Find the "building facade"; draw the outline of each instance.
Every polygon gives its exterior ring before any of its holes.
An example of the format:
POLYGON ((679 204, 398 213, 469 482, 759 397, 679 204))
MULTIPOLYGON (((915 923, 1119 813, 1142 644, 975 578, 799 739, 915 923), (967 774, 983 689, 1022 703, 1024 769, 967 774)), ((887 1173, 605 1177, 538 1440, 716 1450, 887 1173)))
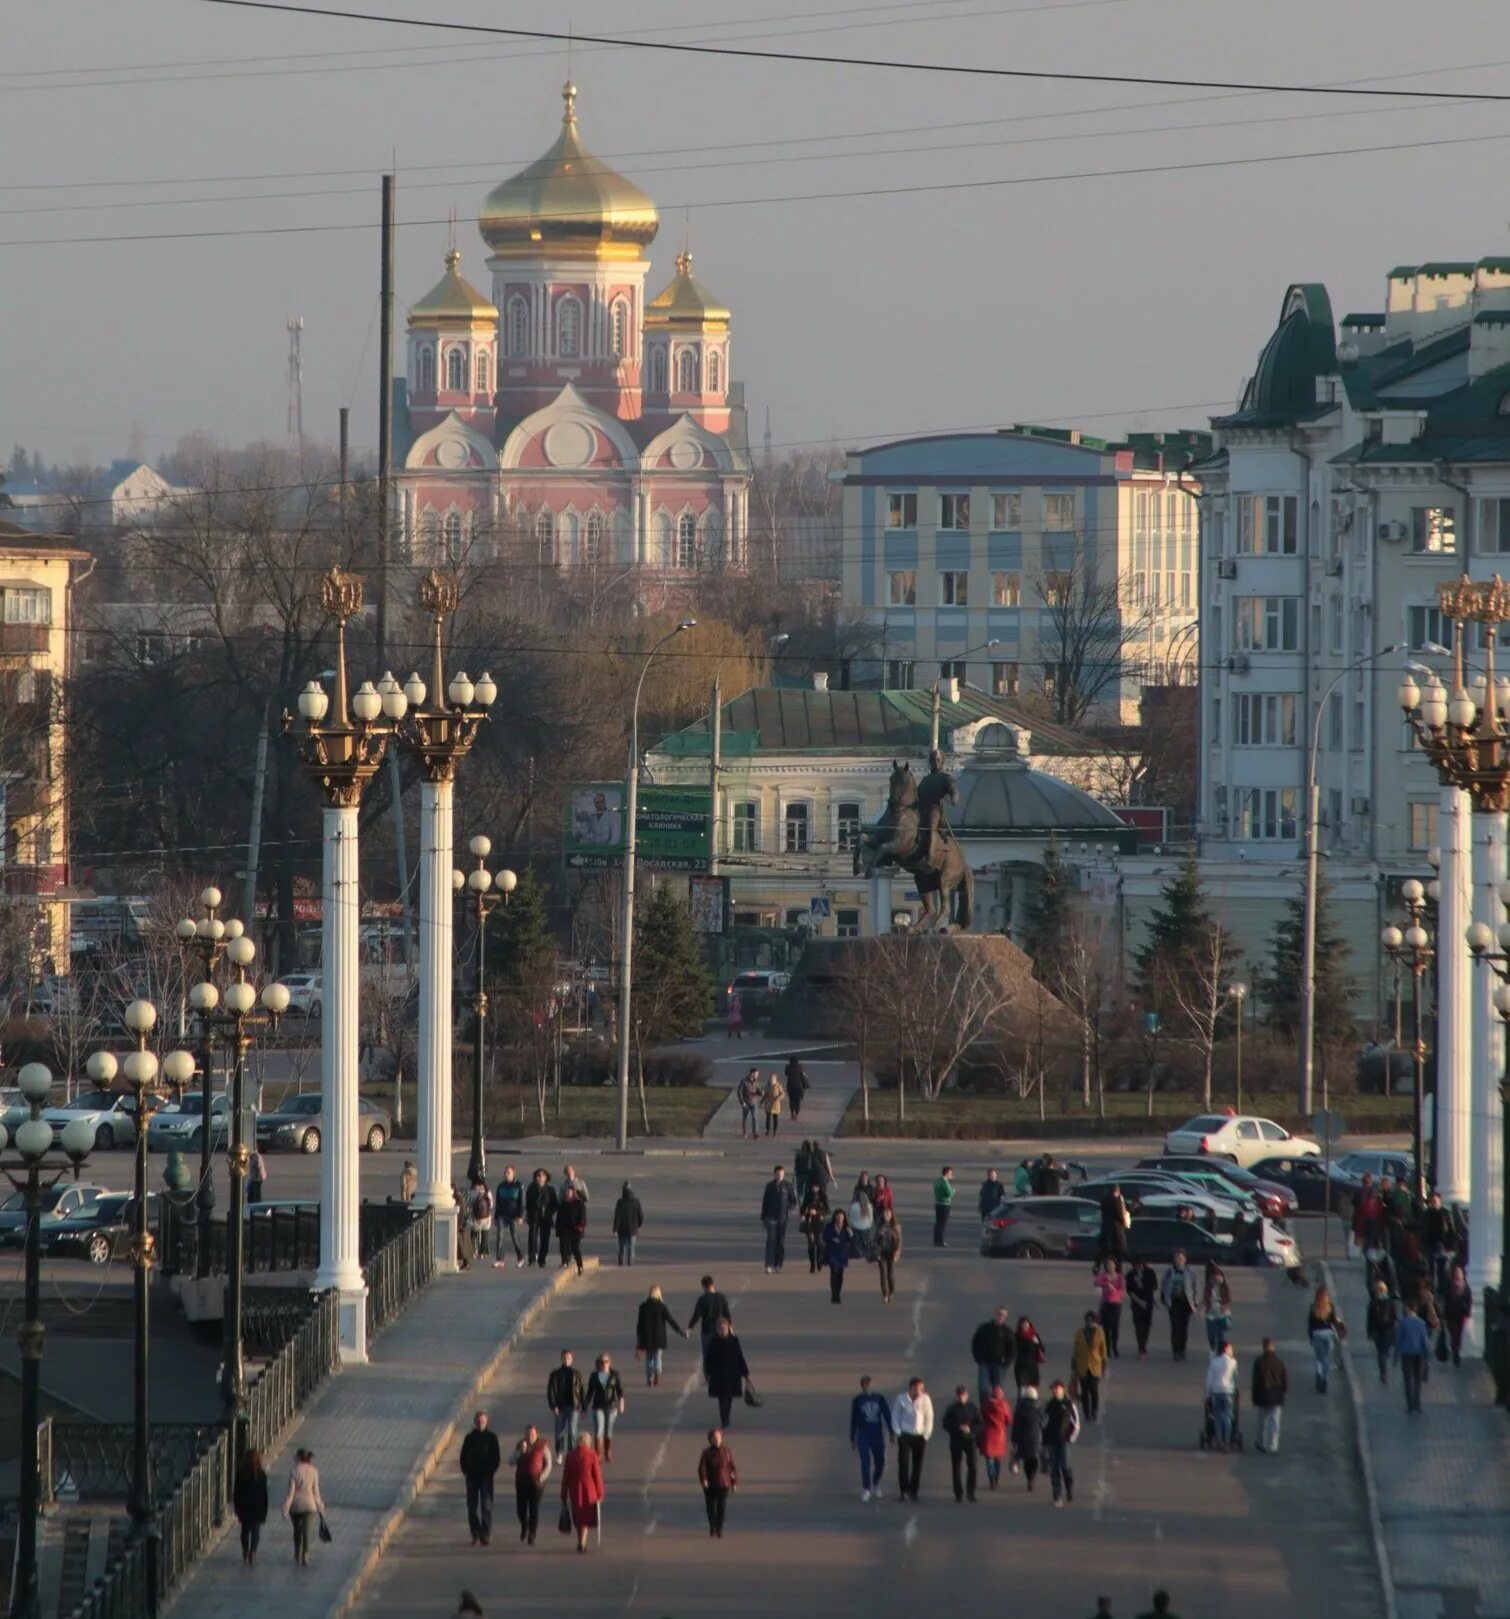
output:
POLYGON ((575 86, 567 83, 561 133, 546 154, 490 193, 478 218, 491 280, 486 297, 462 277, 460 252, 449 250, 442 279, 409 310, 406 376, 396 393, 395 491, 403 541, 418 563, 505 551, 548 570, 605 570, 671 577, 744 564, 748 532, 749 465, 741 390, 731 379, 730 312, 693 276, 691 253, 679 252, 672 280, 653 298, 646 291, 659 219, 651 199, 588 152, 578 132, 575 86))
POLYGON ((882 641, 883 684, 895 689, 956 675, 1008 700, 1032 698, 1060 721, 1137 722, 1141 686, 1193 682, 1199 661, 1196 491, 1188 466, 1210 448, 1206 435, 1143 435, 1117 445, 1065 429, 1022 428, 911 439, 851 453, 843 480, 843 610, 847 619, 872 624, 882 641))

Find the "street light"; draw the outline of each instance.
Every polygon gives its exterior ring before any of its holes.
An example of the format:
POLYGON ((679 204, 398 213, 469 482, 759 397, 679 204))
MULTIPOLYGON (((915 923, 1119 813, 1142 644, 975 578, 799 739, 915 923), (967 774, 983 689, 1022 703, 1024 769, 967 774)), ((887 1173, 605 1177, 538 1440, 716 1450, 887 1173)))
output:
POLYGON ((686 618, 663 635, 644 655, 635 689, 631 713, 631 734, 627 777, 626 818, 618 1020, 618 1110, 616 1144, 618 1151, 627 1151, 629 1096, 629 1056, 635 885, 637 797, 639 765, 638 727, 639 707, 645 679, 653 659, 675 636, 697 626, 696 618, 686 618))
MULTIPOLYGON (((933 681, 932 692, 930 735, 930 751, 937 751, 939 747, 941 720, 941 696, 942 674, 933 681)), ((977 652, 986 651, 1000 644, 1000 638, 993 637, 975 646, 967 648, 956 661, 967 662, 969 657, 977 652)))
MULTIPOLYGON (((1415 1160, 1411 1191, 1417 1209, 1424 1205, 1426 1192, 1425 1173, 1424 1112, 1426 1046, 1424 1040, 1422 980, 1436 954, 1424 925, 1426 901, 1425 887, 1418 880, 1410 879, 1403 884, 1401 892, 1407 915, 1405 929, 1389 924, 1381 932, 1381 943, 1390 959, 1410 973, 1412 982, 1413 1084, 1412 1136, 1415 1160)), ((1386 1063, 1385 1091, 1390 1090, 1389 1067, 1386 1063)))
POLYGON ((483 1118, 484 1098, 485 1032, 488 1006, 485 983, 485 931, 487 917, 500 902, 506 905, 519 880, 513 870, 500 869, 495 876, 486 869, 486 860, 493 846, 486 835, 475 835, 468 845, 476 863, 471 872, 454 871, 452 879, 454 892, 467 895, 473 904, 477 955, 473 996, 474 1036, 472 1088, 472 1135, 467 1174, 469 1182, 474 1187, 486 1177, 486 1153, 483 1118))
MULTIPOLYGON (((214 1037, 208 1014, 217 1000, 213 978, 228 943, 242 932, 241 922, 225 923, 217 914, 224 898, 220 889, 210 884, 199 893, 202 916, 186 916, 177 923, 176 932, 187 955, 198 957, 201 967, 200 979, 189 987, 189 1003, 199 1020, 198 1052, 201 1075, 200 1171, 195 1203, 196 1241, 196 1276, 209 1277, 211 1257, 208 1230, 214 1207, 212 1167, 212 1107, 214 1080, 214 1037)), ((164 1067, 165 1076, 176 1084, 182 1082, 179 1074, 164 1067)))
MULTIPOLYGON (((48 1161, 47 1154, 54 1145, 53 1130, 41 1114, 52 1085, 52 1073, 41 1063, 24 1064, 17 1081, 31 1115, 18 1126, 13 1140, 20 1162, 0 1163, 0 1169, 12 1186, 23 1194, 26 1212, 24 1275, 24 1317, 17 1334, 21 1358, 19 1520, 10 1612, 14 1619, 41 1619, 38 1579, 37 1525, 40 1508, 38 1429, 40 1418, 40 1369, 45 1331, 40 1318, 40 1232, 41 1194, 72 1168, 75 1172, 94 1145, 94 1128, 87 1120, 75 1119, 63 1130, 59 1142, 66 1161, 48 1161)), ((6 1145, 6 1130, 0 1125, 0 1153, 6 1145)))
POLYGON ((1239 1114, 1242 1110, 1242 1044, 1244 1003, 1248 993, 1248 986, 1239 980, 1228 987, 1228 995, 1235 1005, 1236 1013, 1236 1109, 1239 1114))

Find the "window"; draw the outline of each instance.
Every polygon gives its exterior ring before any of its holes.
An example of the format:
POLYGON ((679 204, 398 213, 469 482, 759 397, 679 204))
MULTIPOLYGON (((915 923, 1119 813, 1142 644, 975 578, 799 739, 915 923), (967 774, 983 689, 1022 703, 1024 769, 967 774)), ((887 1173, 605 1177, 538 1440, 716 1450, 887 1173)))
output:
POLYGON ((1022 522, 1022 498, 1020 493, 998 493, 993 495, 992 525, 995 530, 1011 530, 1020 529, 1022 522))
POLYGON ((697 391, 697 382, 698 370, 696 350, 689 346, 679 350, 677 357, 677 390, 683 393, 692 393, 697 391))
POLYGON ((475 392, 483 394, 487 393, 489 388, 488 354, 486 350, 479 350, 476 357, 475 376, 475 392))
POLYGON ((939 573, 939 605, 968 606, 968 571, 944 571, 939 573))
POLYGON ((860 803, 853 801, 841 801, 836 807, 836 848, 841 851, 851 850, 857 845, 860 834, 862 812, 860 803))
POLYGON ((535 523, 535 536, 539 553, 542 559, 553 559, 556 529, 555 518, 549 508, 540 510, 535 523))
POLYGON ((753 853, 759 851, 759 804, 752 801, 743 801, 732 805, 731 838, 732 853, 753 853))
POLYGON ((888 496, 887 526, 892 529, 905 528, 915 528, 917 524, 917 493, 893 493, 888 496))
POLYGON ((446 554, 449 561, 456 562, 460 560, 462 555, 463 525, 462 518, 459 513, 453 511, 446 514, 442 525, 446 554))
POLYGON ((1045 663, 1042 667, 1042 688, 1043 696, 1050 701, 1054 699, 1059 688, 1060 666, 1056 663, 1045 663))
POLYGON ((1239 746, 1280 745, 1293 747, 1297 740, 1297 701, 1294 694, 1237 694, 1233 700, 1233 744, 1239 746))
MULTIPOLYGON (((1074 580, 1070 571, 1049 571, 1044 575, 1043 584, 1044 597, 1047 605, 1061 607, 1069 605, 1072 597, 1074 580)), ((1157 588, 1154 601, 1157 602, 1157 588)))
POLYGON ((650 389, 652 393, 665 394, 667 387, 667 360, 665 348, 657 347, 651 350, 650 363, 650 389))
POLYGON ((528 353, 529 312, 525 301, 522 297, 516 296, 509 300, 508 309, 507 334, 508 351, 512 356, 521 357, 528 353))
POLYGON ((1239 502, 1239 524, 1237 549, 1240 554, 1296 555, 1298 548, 1298 497, 1294 495, 1255 495, 1240 497, 1239 502))
POLYGON ((1452 644, 1445 617, 1440 608, 1428 606, 1412 606, 1407 609, 1407 627, 1409 644, 1413 650, 1424 650, 1429 642, 1449 649, 1452 644))
POLYGON ((51 623, 51 591, 44 588, 6 588, 4 592, 4 622, 46 625, 51 623))
POLYGON ((1183 572, 1180 577, 1181 585, 1181 607, 1188 609, 1192 604, 1192 579, 1189 572, 1183 572))
POLYGON ((1213 745, 1220 744, 1222 737, 1222 706, 1220 698, 1213 698, 1211 705, 1208 741, 1213 745))
POLYGON ((614 358, 621 359, 628 355, 628 307, 624 300, 618 299, 612 305, 610 324, 610 335, 611 351, 614 358))
POLYGON ((1451 508, 1431 507, 1414 507, 1411 511, 1411 550, 1419 554, 1454 554, 1457 549, 1455 509, 1451 508))
POLYGON ((1410 821, 1409 846, 1412 850, 1429 850, 1438 844, 1438 801, 1412 801, 1409 806, 1410 821))
POLYGON ((710 352, 707 361, 708 391, 715 394, 721 391, 721 366, 720 357, 717 352, 710 352))
POLYGON ((1300 618, 1300 603, 1298 597, 1239 597, 1234 604, 1234 648, 1239 651, 1294 651, 1298 649, 1300 618))
POLYGON ((1241 788, 1235 790, 1236 810, 1235 834, 1239 839, 1256 840, 1272 840, 1293 839, 1297 836, 1299 790, 1295 788, 1241 788))
POLYGON ((1046 493, 1043 497, 1043 528, 1048 531, 1062 532, 1071 530, 1074 525, 1074 496, 1070 494, 1056 494, 1046 493))
POLYGON ((941 682, 947 682, 951 680, 958 680, 963 684, 967 678, 967 663, 963 660, 944 660, 939 663, 939 678, 941 682))
POLYGON ((801 801, 786 804, 784 815, 784 852, 789 853, 807 853, 809 848, 809 806, 801 801))
POLYGON ((557 326, 557 355, 562 358, 578 358, 581 350, 581 306, 574 297, 568 296, 558 300, 556 316, 557 326))
POLYGON ((1344 700, 1341 694, 1333 692, 1328 703, 1328 745, 1335 750, 1341 750, 1344 744, 1343 731, 1343 706, 1344 700))
POLYGON ((1019 693, 1019 665, 1014 662, 993 662, 991 666, 992 686, 993 695, 999 696, 1016 697, 1019 693))
POLYGON ((434 555, 438 544, 440 532, 440 523, 439 516, 434 510, 423 512, 420 521, 420 531, 424 550, 427 555, 434 555))
POLYGON ((890 659, 886 665, 886 688, 890 690, 911 690, 914 685, 914 662, 909 659, 890 659))
POLYGON ((845 908, 835 910, 836 931, 838 938, 858 938, 860 931, 860 913, 858 909, 845 908))
POLYGON ((1365 716, 1365 706, 1361 698, 1352 702, 1352 717, 1350 747, 1352 751, 1360 751, 1365 747, 1366 741, 1365 716))
POLYGON ((970 521, 970 496, 963 494, 942 494, 940 498, 940 528, 952 530, 968 530, 970 521))
POLYGON ((453 346, 446 352, 446 386, 449 391, 461 392, 466 390, 467 369, 465 349, 459 346, 453 346))
POLYGON ((678 518, 676 532, 676 552, 673 566, 685 570, 692 570, 698 566, 698 545, 696 519, 688 512, 678 518))
POLYGON ((901 605, 912 606, 916 604, 916 572, 912 570, 901 570, 888 573, 888 601, 890 605, 901 605))
POLYGON ((1340 655, 1344 649, 1344 623, 1343 600, 1340 594, 1332 596, 1329 601, 1329 651, 1335 655, 1340 655))
POLYGON ((1476 548, 1483 554, 1510 554, 1510 498, 1492 498, 1478 500, 1476 535, 1476 548))
POLYGON ((992 574, 993 586, 993 605, 1007 607, 1020 607, 1020 574, 1015 571, 997 571, 992 574))
POLYGON ((605 522, 601 513, 595 510, 588 514, 584 528, 583 545, 583 562, 589 566, 598 566, 604 559, 605 522))
POLYGON ((434 350, 427 345, 420 348, 418 355, 418 391, 422 393, 434 392, 435 385, 435 359, 434 350))

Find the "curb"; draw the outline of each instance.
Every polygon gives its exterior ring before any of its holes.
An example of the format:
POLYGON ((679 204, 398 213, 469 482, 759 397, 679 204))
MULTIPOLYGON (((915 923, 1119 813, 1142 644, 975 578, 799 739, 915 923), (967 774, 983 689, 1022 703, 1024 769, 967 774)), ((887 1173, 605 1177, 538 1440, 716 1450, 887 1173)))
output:
MULTIPOLYGON (((455 1445, 459 1431, 475 1407, 479 1392, 497 1373, 521 1339, 570 1281, 576 1279, 574 1271, 557 1270, 547 1287, 526 1306, 496 1350, 458 1400, 453 1415, 437 1428, 430 1442, 402 1486, 398 1498, 370 1536, 367 1547, 331 1609, 331 1619, 354 1612, 390 1541, 400 1528, 415 1500, 455 1445)), ((601 1262, 594 1255, 585 1259, 587 1269, 596 1270, 601 1262)), ((1385 1619, 1395 1619, 1392 1608, 1385 1619)))
MULTIPOLYGON (((1373 1553, 1381 1587, 1383 1619, 1398 1619, 1396 1593, 1391 1561, 1384 1533, 1378 1488, 1372 1456, 1367 1442, 1363 1399, 1351 1352, 1347 1345, 1341 1345, 1339 1355, 1349 1393, 1354 1421, 1354 1446, 1363 1480, 1373 1553)), ((1330 1264, 1324 1260, 1318 1267, 1334 1300, 1338 1296, 1330 1264)))

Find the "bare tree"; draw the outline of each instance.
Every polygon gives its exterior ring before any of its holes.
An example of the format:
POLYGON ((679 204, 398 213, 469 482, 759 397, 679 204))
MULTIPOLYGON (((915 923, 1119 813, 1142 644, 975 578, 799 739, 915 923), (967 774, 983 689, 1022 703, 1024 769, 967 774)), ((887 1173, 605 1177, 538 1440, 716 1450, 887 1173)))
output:
POLYGON ((1077 1026, 1083 1106, 1089 1111, 1094 1101, 1098 1116, 1105 1117, 1105 1093, 1103 1063, 1105 1041, 1104 1016, 1112 980, 1111 955, 1104 930, 1092 930, 1083 916, 1074 916, 1058 952, 1050 986, 1072 1015, 1077 1026))
POLYGON ((1166 975, 1169 996, 1180 1013, 1186 1037, 1199 1053, 1202 1066, 1203 1105, 1208 1111, 1212 1104, 1214 1052, 1221 1023, 1227 1008, 1227 985, 1237 954, 1225 930, 1214 922, 1206 928, 1191 949, 1179 972, 1166 975))

